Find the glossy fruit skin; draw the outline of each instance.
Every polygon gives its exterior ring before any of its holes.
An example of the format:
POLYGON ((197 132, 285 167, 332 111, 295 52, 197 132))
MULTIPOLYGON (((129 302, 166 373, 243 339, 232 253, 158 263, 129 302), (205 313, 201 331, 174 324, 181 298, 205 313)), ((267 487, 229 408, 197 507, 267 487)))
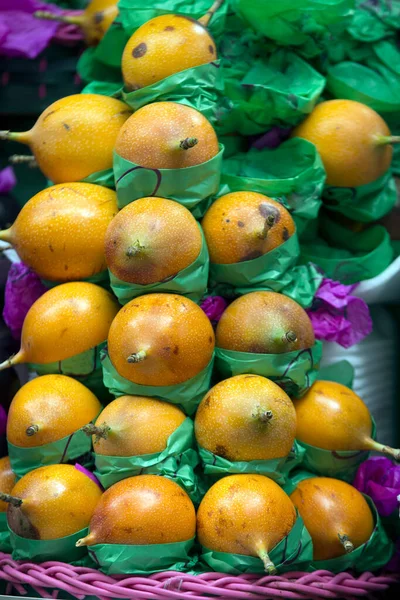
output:
POLYGON ((117 4, 118 0, 92 0, 84 11, 82 26, 84 33, 86 43, 91 46, 98 44, 105 34, 118 14, 117 4))
POLYGON ((51 374, 35 378, 23 385, 14 397, 10 407, 7 424, 7 438, 10 443, 20 447, 30 447, 41 446, 63 438, 73 433, 97 417, 101 409, 101 404, 93 393, 78 381, 63 375, 51 374), (36 425, 40 428, 34 435, 28 436, 25 430, 32 425, 36 425))
POLYGON ((299 440, 311 445, 328 450, 363 450, 363 441, 372 434, 372 422, 369 410, 360 397, 349 388, 336 382, 316 381, 302 398, 293 400, 297 415, 297 431, 296 436, 299 440))
POLYGON ((69 358, 92 348, 106 340, 111 323, 118 311, 119 306, 111 294, 98 286, 87 282, 70 282, 55 287, 49 290, 34 303, 26 315, 22 329, 21 346, 24 362, 43 364, 59 361, 69 358))
POLYGON ((390 131, 384 120, 371 108, 359 102, 338 99, 326 101, 317 105, 309 116, 295 128, 291 137, 301 137, 315 144, 323 162, 327 175, 326 183, 333 186, 342 187, 354 187, 368 184, 377 179, 387 171, 391 164, 393 149, 390 144, 380 145, 376 143, 376 136, 390 136, 390 131))
POLYGON ((40 169, 48 179, 55 183, 61 183, 81 180, 93 173, 112 167, 114 146, 120 129, 131 113, 129 107, 121 101, 106 96, 94 94, 77 94, 60 99, 51 105, 41 114, 30 133, 29 143, 40 169))
POLYGON ((310 320, 304 309, 293 300, 281 294, 270 292, 253 292, 242 296, 228 306, 221 317, 216 330, 216 343, 217 347, 243 352, 275 354, 310 348, 315 344, 314 331, 310 320), (289 330, 296 334, 296 341, 290 342, 286 340, 285 335, 289 330))
POLYGON ((194 262, 200 253, 202 245, 202 237, 196 221, 190 212, 183 206, 174 201, 156 197, 148 197, 139 199, 131 203, 121 210, 109 225, 105 238, 105 254, 108 266, 111 272, 122 281, 143 285, 159 282, 174 276, 194 262), (139 252, 133 256, 129 256, 129 249, 139 244, 140 248, 139 252))
POLYGON ((187 16, 170 14, 166 14, 154 18, 143 24, 131 37, 125 47, 122 59, 122 72, 126 88, 130 90, 138 89, 155 83, 175 73, 200 65, 211 62, 217 58, 216 46, 207 29, 197 21, 187 16))
POLYGON ((254 556, 258 556, 258 552, 263 549, 270 551, 285 537, 289 534, 296 520, 295 508, 286 493, 274 482, 265 476, 252 474, 239 474, 225 477, 221 479, 210 488, 202 500, 197 513, 197 534, 200 544, 204 547, 215 551, 254 556))
POLYGON ((121 309, 111 325, 108 338, 108 352, 112 363, 120 375, 137 384, 155 386, 166 386, 178 384, 190 379, 199 373, 209 364, 214 350, 215 340, 211 323, 203 311, 192 301, 182 296, 171 294, 150 294, 135 298, 121 309), (146 351, 146 359, 133 365, 127 361, 128 356, 141 351, 146 351))
POLYGON ((198 111, 185 105, 173 102, 157 102, 145 106, 136 111, 121 128, 116 141, 115 150, 122 157, 140 166, 152 169, 176 169, 190 167, 207 161, 214 157, 219 152, 218 139, 212 126, 206 118, 198 111), (180 148, 180 142, 190 137, 198 138, 198 142, 194 147, 184 150, 180 148))
POLYGON ((363 544, 371 537, 374 527, 374 519, 368 504, 360 492, 347 483, 333 478, 316 477, 300 481, 290 498, 298 510, 313 540, 313 560, 325 560, 335 558, 346 554, 345 548, 340 541, 338 535, 346 535, 356 548, 363 544))
POLYGON ((231 461, 265 460, 287 456, 293 445, 296 432, 296 415, 292 402, 285 392, 269 379, 256 375, 244 375, 233 376, 217 384, 208 392, 199 405, 195 419, 195 433, 198 444, 211 452, 231 461), (260 415, 270 410, 273 414, 272 418, 264 423, 260 415))
POLYGON ((289 213, 282 205, 268 197, 258 193, 245 191, 231 193, 217 199, 208 210, 203 218, 202 225, 208 246, 211 262, 218 264, 232 264, 257 258, 269 252, 289 239, 295 231, 295 224, 289 213), (276 220, 267 233, 263 236, 264 229, 267 218, 271 216, 276 220))
POLYGON ((58 282, 74 281, 91 277, 107 268, 104 253, 104 240, 107 227, 118 211, 116 193, 112 190, 97 185, 73 182, 49 187, 35 195, 23 207, 11 229, 11 241, 22 261, 35 271, 41 278, 58 282))
POLYGON ((139 396, 130 396, 126 395, 113 400, 102 412, 95 423, 100 427, 105 424, 111 428, 106 439, 93 436, 93 447, 96 454, 111 456, 136 456, 162 452, 166 448, 168 439, 173 432, 181 425, 186 418, 185 414, 176 406, 156 399, 139 396))
POLYGON ((161 476, 153 475, 141 475, 125 479, 111 486, 103 495, 95 511, 90 523, 90 533, 87 540, 87 545, 98 543, 107 543, 136 545, 159 544, 179 542, 189 540, 195 536, 196 520, 195 509, 189 497, 183 489, 174 482, 161 476))
MULTIPOLYGON (((11 469, 10 461, 8 456, 3 456, 5 457, 0 458, 0 492, 6 493, 10 494, 14 486, 16 481, 16 477, 11 469)), ((7 511, 8 505, 7 503, 0 500, 0 513, 3 513, 7 511)))
POLYGON ((23 499, 23 504, 19 509, 9 505, 7 512, 8 524, 13 531, 22 537, 33 539, 49 540, 63 537, 73 534, 88 526, 90 520, 102 494, 100 487, 88 477, 71 465, 60 464, 41 467, 30 472, 21 478, 13 488, 11 494, 16 497, 23 499))

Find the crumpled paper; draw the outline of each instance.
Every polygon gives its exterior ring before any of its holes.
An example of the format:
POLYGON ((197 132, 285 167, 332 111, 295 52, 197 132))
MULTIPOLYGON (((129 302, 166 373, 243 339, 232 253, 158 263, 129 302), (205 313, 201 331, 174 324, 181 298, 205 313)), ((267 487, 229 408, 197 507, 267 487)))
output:
POLYGON ((49 11, 55 14, 59 14, 64 12, 56 6, 35 0, 2 0, 0 14, 0 54, 10 58, 21 57, 32 59, 36 58, 48 45, 60 26, 59 22, 38 19, 33 16, 34 12, 40 10, 49 11))
POLYGON ((325 278, 315 296, 312 307, 307 312, 313 325, 316 339, 339 343, 343 348, 348 348, 358 343, 372 332, 372 321, 367 304, 361 299, 351 295, 357 284, 347 285, 325 278))
POLYGON ((2 405, 0 403, 0 435, 4 435, 6 432, 7 415, 2 405))
POLYGON ((28 311, 34 302, 47 291, 47 289, 36 274, 23 263, 21 262, 12 264, 9 270, 5 290, 3 316, 5 322, 15 339, 20 339, 23 322, 28 311))
POLYGON ((389 459, 383 456, 374 456, 365 461, 360 465, 355 478, 353 484, 359 491, 366 494, 371 497, 375 504, 379 514, 384 517, 392 515, 400 506, 400 465, 396 465, 389 459))
MULTIPOLYGON (((6 194, 11 191, 11 189, 15 186, 17 181, 13 168, 10 166, 0 170, 0 194, 6 194)), ((0 39, 1 37, 1 28, 0 30, 0 39)), ((1 45, 1 38, 0 43, 1 45)))
POLYGON ((202 309, 206 314, 212 323, 217 323, 220 319, 222 315, 228 304, 224 298, 220 296, 209 296, 204 299, 200 305, 202 309))

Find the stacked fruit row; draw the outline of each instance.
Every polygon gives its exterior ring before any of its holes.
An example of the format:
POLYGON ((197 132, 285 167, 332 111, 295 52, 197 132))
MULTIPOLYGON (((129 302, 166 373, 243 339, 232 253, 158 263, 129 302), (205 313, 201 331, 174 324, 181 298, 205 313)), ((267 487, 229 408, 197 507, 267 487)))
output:
MULTIPOLYGON (((167 569, 199 572, 210 568, 231 573, 317 569, 377 568, 387 563, 393 551, 373 504, 348 483, 371 449, 399 458, 400 453, 375 441, 374 423, 365 404, 346 385, 316 380, 321 350, 303 306, 309 306, 322 277, 311 265, 296 266, 299 251, 294 220, 284 205, 247 187, 227 194, 220 182, 222 151, 210 120, 191 106, 170 101, 153 102, 131 113, 128 105, 107 96, 87 94, 65 98, 46 109, 30 133, 2 135, 29 144, 41 169, 55 184, 28 201, 14 225, 1 236, 50 287, 30 308, 24 321, 20 351, 0 366, 6 368, 26 361, 40 376, 22 387, 12 401, 7 424, 8 458, 2 460, 1 498, 8 506, 3 525, 16 558, 93 561, 108 573, 146 573, 167 569), (208 289, 227 298, 216 329, 199 305, 208 289), (116 192, 101 185, 111 183, 113 160, 116 192)), ((199 22, 176 15, 161 16, 140 27, 126 46, 123 67, 127 93, 136 93, 151 84, 215 59, 216 47, 206 28, 220 1, 199 22), (182 38, 189 46, 182 63, 182 38)), ((359 104, 351 105, 358 117, 352 143, 365 149, 364 162, 388 169, 392 139, 378 115, 359 104)), ((319 143, 326 120, 322 104, 297 131, 319 143)), ((340 133, 343 105, 339 102, 331 126, 340 133)), ((337 159, 333 168, 346 172, 347 164, 337 159)))

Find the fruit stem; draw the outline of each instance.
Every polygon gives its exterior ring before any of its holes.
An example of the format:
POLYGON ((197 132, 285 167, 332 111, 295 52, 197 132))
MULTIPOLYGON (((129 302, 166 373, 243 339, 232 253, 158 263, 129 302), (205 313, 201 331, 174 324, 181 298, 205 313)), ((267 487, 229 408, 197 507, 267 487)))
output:
POLYGON ((29 426, 26 430, 26 435, 30 437, 36 434, 39 430, 39 426, 36 424, 29 426))
POLYGON ((8 503, 17 508, 21 506, 23 502, 24 501, 20 498, 16 497, 6 493, 0 492, 0 499, 4 502, 8 503))
POLYGON ((268 233, 270 229, 271 229, 275 222, 275 217, 272 215, 268 215, 268 216, 265 221, 263 231, 258 233, 258 237, 261 239, 266 239, 268 233))
POLYGON ((7 140, 19 142, 24 144, 29 145, 29 144, 31 140, 31 133, 30 131, 22 132, 12 132, 8 130, 1 130, 0 133, 0 140, 7 140))
POLYGON ((135 256, 141 252, 144 248, 145 247, 140 244, 139 240, 137 240, 130 246, 129 246, 126 252, 126 256, 130 258, 135 256))
POLYGON ((343 546, 345 550, 346 553, 349 553, 353 551, 354 550, 354 546, 352 542, 349 539, 347 535, 343 534, 338 534, 338 537, 340 542, 343 546))
POLYGON ((224 2, 224 0, 215 0, 211 7, 202 17, 198 19, 198 22, 202 24, 203 26, 207 27, 210 21, 216 12, 224 2))
POLYGON ((132 364, 142 362, 146 357, 146 352, 142 350, 140 352, 134 353, 127 357, 127 362, 132 364))
POLYGON ((17 354, 13 355, 0 364, 0 371, 2 371, 15 365, 25 362, 25 357, 22 348, 17 354))
POLYGON ((95 435, 96 439, 96 443, 100 438, 107 439, 108 435, 108 434, 111 429, 106 423, 103 423, 100 427, 95 425, 91 423, 90 423, 82 427, 82 431, 89 436, 95 435))
POLYGON ((379 145, 386 145, 400 143, 400 136, 383 136, 379 135, 375 137, 376 144, 379 145))
POLYGON ((295 332, 291 330, 287 331, 289 332, 286 332, 284 337, 287 342, 292 343, 296 342, 297 340, 297 336, 295 332))
POLYGON ((9 157, 9 162, 14 165, 15 164, 22 164, 26 163, 31 168, 35 168, 39 167, 34 156, 32 155, 16 155, 16 154, 9 157))
POLYGON ((270 410, 265 410, 263 409, 259 406, 258 405, 256 410, 252 415, 253 417, 263 423, 268 423, 273 417, 273 412, 270 410))
POLYGON ((8 228, 8 229, 0 231, 0 240, 12 244, 12 228, 8 228))
POLYGON ((93 533, 89 533, 86 537, 80 539, 75 543, 76 547, 87 546, 93 544, 94 540, 94 536, 93 533))
POLYGON ((187 150, 193 147, 198 144, 198 140, 197 138, 189 137, 182 140, 181 140, 179 145, 180 149, 187 150))
POLYGON ((270 575, 272 575, 276 574, 277 570, 274 564, 271 560, 269 556, 267 551, 263 549, 260 549, 258 553, 259 558, 261 559, 264 565, 264 568, 266 572, 270 575))
POLYGON ((33 14, 34 17, 40 19, 56 21, 64 23, 73 24, 77 25, 82 26, 84 20, 82 15, 60 15, 54 14, 49 11, 35 11, 33 14))
POLYGON ((400 462, 400 449, 395 449, 379 443, 375 441, 371 438, 367 438, 366 443, 366 448, 368 449, 388 455, 394 458, 396 462, 400 462))

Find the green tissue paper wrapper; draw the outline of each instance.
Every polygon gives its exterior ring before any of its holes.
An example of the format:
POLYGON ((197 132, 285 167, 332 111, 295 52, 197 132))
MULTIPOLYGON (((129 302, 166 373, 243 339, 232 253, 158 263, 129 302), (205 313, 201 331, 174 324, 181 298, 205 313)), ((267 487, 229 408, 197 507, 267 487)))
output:
POLYGON ((314 296, 322 281, 323 277, 312 265, 305 265, 295 266, 300 253, 300 248, 296 232, 287 241, 260 257, 247 261, 231 264, 222 264, 210 263, 210 287, 214 293, 228 298, 256 291, 270 291, 282 293, 296 301, 304 308, 311 306, 314 296))
MULTIPOLYGON (((307 570, 312 559, 312 543, 311 538, 299 514, 290 533, 269 552, 270 559, 274 564, 277 569, 278 574, 291 571, 303 571, 307 570)), ((204 562, 216 572, 228 573, 234 575, 239 575, 245 573, 254 573, 265 574, 264 566, 260 558, 250 556, 213 551, 203 547, 201 557, 202 562, 204 562)))
POLYGON ((234 351, 216 348, 216 369, 222 379, 241 374, 254 374, 266 377, 278 384, 289 395, 299 396, 308 389, 317 378, 319 365, 322 354, 322 343, 317 340, 312 348, 280 354, 260 354, 234 351))
POLYGON ((78 540, 86 536, 88 532, 87 527, 75 533, 65 537, 51 540, 35 540, 21 537, 9 529, 12 551, 12 558, 15 560, 24 560, 38 562, 57 561, 74 563, 87 557, 87 551, 86 547, 76 547, 75 545, 78 540))
POLYGON ((114 170, 118 202, 120 209, 138 198, 156 196, 175 200, 190 210, 196 218, 202 217, 208 207, 209 203, 203 201, 216 194, 219 188, 223 152, 224 148, 220 143, 220 150, 218 154, 207 162, 191 167, 180 169, 151 169, 145 168, 124 159, 114 151, 114 170))
POLYGON ((120 280, 110 271, 110 276, 111 288, 118 300, 120 304, 124 305, 135 297, 150 293, 166 293, 181 294, 198 303, 203 297, 207 291, 209 268, 209 259, 207 247, 202 229, 199 226, 202 237, 202 245, 200 253, 193 263, 179 272, 171 279, 146 285, 128 283, 120 280))
POLYGON ((119 375, 113 365, 107 353, 103 351, 102 356, 102 363, 104 384, 109 390, 111 394, 117 397, 124 395, 140 395, 158 398, 179 406, 190 416, 195 412, 199 403, 210 387, 210 383, 213 370, 214 356, 211 360, 207 367, 196 376, 180 384, 169 386, 149 386, 139 385, 131 382, 119 375))
POLYGON ((6 512, 0 512, 0 552, 9 553, 12 551, 10 539, 10 533, 7 524, 7 517, 6 512))
POLYGON ((194 538, 184 542, 162 544, 144 545, 98 544, 88 547, 89 555, 103 573, 110 575, 124 574, 131 575, 148 575, 154 573, 166 571, 177 571, 184 572, 191 569, 197 563, 197 557, 193 556, 191 552, 194 542, 194 538))
POLYGON ((8 451, 11 467, 18 479, 34 469, 47 465, 65 463, 89 454, 91 450, 91 439, 83 431, 79 430, 68 436, 54 442, 38 446, 25 448, 16 446, 8 442, 8 451))

